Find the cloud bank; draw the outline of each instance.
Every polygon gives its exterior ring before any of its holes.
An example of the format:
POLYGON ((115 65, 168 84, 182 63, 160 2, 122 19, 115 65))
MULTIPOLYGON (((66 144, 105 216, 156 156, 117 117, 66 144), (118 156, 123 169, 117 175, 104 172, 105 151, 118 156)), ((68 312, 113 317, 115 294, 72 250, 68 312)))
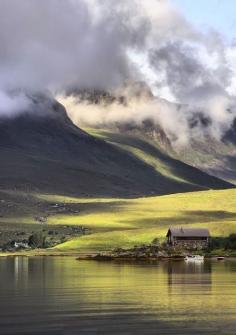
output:
POLYGON ((139 48, 143 46, 148 25, 148 21, 145 17, 139 16, 134 5, 127 5, 125 0, 117 1, 111 0, 107 1, 71 0, 49 0, 45 1, 31 0, 0 0, 0 39, 1 43, 0 56, 0 88, 22 88, 39 90, 47 88, 53 91, 62 90, 73 87, 80 88, 100 88, 107 89, 119 85, 124 79, 132 77, 132 64, 128 61, 127 49, 132 48, 139 48))
POLYGON ((195 27, 167 0, 49 0, 45 1, 31 0, 0 0, 0 115, 13 115, 27 108, 27 102, 20 92, 12 97, 11 91, 49 91, 55 95, 61 94, 70 114, 76 122, 90 125, 101 124, 130 120, 138 124, 148 118, 161 125, 166 132, 176 143, 187 143, 191 137, 205 134, 207 128, 207 132, 219 139, 231 125, 236 115, 235 105, 236 73, 236 48, 234 44, 227 44, 219 33, 212 31, 205 32, 195 27), (178 104, 172 105, 155 98, 130 99, 126 106, 112 102, 109 106, 102 104, 94 106, 90 101, 82 102, 74 96, 68 97, 68 92, 77 92, 81 90, 101 90, 114 92, 126 82, 144 81, 155 95, 178 104), (207 120, 207 126, 203 126, 202 119, 207 120))

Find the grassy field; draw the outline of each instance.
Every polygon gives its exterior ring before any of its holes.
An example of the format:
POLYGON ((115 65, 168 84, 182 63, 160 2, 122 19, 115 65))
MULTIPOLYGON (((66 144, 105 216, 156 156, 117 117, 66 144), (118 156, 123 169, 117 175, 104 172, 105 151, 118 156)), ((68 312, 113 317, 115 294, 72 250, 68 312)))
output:
MULTIPOLYGON (((156 237, 163 239, 169 226, 208 227, 213 236, 227 236, 232 233, 236 233, 236 189, 231 189, 227 190, 213 190, 154 197, 148 197, 135 199, 99 198, 90 199, 82 198, 76 198, 52 195, 32 194, 30 203, 20 192, 14 199, 10 193, 8 200, 13 202, 19 202, 18 206, 12 207, 7 215, 0 217, 0 223, 1 229, 8 227, 7 229, 22 229, 26 231, 28 225, 30 231, 34 231, 34 227, 40 229, 39 224, 35 222, 34 216, 41 214, 50 208, 51 204, 58 204, 62 203, 70 208, 75 208, 78 213, 53 213, 52 211, 48 217, 47 226, 58 227, 61 225, 80 225, 90 228, 92 234, 81 237, 75 238, 57 246, 60 251, 65 252, 77 251, 78 252, 88 252, 111 249, 117 247, 128 247, 136 244, 149 243, 156 237)), ((45 225, 41 225, 42 230, 45 225)), ((3 198, 4 193, 0 194, 3 198)))
MULTIPOLYGON (((57 201, 63 201, 75 203, 87 204, 79 215, 67 216, 62 215, 58 216, 53 216, 49 218, 49 224, 71 224, 82 225, 91 228, 92 234, 80 238, 74 239, 58 246, 57 249, 66 251, 76 249, 82 252, 105 250, 117 247, 128 247, 137 244, 150 243, 155 237, 164 238, 169 226, 208 227, 213 236, 227 236, 232 233, 236 233, 236 190, 223 190, 221 191, 207 191, 146 198, 142 198, 134 200, 120 199, 93 199, 93 200, 53 197, 57 201)), ((47 199, 51 201, 51 197, 47 196, 47 199)))

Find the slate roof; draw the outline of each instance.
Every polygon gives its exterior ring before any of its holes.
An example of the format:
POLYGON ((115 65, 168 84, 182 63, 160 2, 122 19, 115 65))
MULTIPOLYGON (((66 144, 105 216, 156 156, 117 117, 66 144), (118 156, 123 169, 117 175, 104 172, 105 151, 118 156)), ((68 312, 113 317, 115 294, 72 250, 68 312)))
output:
POLYGON ((172 236, 181 237, 209 237, 210 235, 209 231, 208 229, 200 228, 181 228, 183 227, 178 228, 174 227, 176 228, 169 228, 168 233, 167 231, 167 236, 168 236, 170 232, 172 236))

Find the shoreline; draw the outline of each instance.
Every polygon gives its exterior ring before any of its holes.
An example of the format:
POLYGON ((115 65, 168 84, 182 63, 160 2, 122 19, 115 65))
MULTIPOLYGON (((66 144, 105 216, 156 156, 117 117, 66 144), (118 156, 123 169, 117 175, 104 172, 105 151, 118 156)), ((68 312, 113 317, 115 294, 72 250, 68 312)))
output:
POLYGON ((35 249, 37 250, 26 251, 10 252, 1 252, 0 254, 0 258, 11 257, 53 257, 57 257, 61 256, 62 257, 67 256, 72 257, 77 257, 81 255, 82 254, 76 251, 67 251, 69 252, 61 251, 47 250, 47 251, 39 249, 35 249))
MULTIPOLYGON (((148 262, 169 261, 183 261, 186 256, 179 255, 151 257, 123 257, 108 255, 102 255, 97 252, 85 253, 80 252, 73 250, 69 251, 49 250, 39 249, 29 251, 7 252, 0 252, 0 258, 15 257, 75 257, 79 261, 101 261, 118 262, 122 261, 133 262, 148 262)), ((223 259, 236 259, 236 256, 226 255, 222 255, 207 255, 203 257, 206 259, 216 259, 219 257, 223 257, 223 259)))

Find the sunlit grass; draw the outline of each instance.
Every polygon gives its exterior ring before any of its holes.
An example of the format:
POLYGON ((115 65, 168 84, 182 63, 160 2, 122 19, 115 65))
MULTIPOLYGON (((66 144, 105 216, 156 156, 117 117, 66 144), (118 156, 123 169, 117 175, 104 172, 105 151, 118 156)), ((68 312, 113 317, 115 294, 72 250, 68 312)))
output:
POLYGON ((94 232, 93 234, 69 241, 59 246, 62 249, 80 249, 81 251, 94 250, 102 250, 117 247, 126 247, 144 243, 150 243, 155 237, 164 238, 169 226, 205 227, 210 229, 211 234, 215 236, 226 236, 232 233, 236 232, 236 204, 235 202, 236 190, 225 190, 221 191, 210 191, 189 193, 166 196, 146 198, 142 198, 133 200, 118 199, 120 204, 117 208, 113 208, 111 203, 104 210, 92 211, 73 217, 67 216, 51 218, 51 223, 81 224, 90 228, 94 232))
MULTIPOLYGON (((157 172, 166 177, 179 182, 188 183, 190 182, 176 175, 171 169, 169 165, 162 160, 157 158, 158 157, 154 157, 150 154, 143 148, 143 149, 135 147, 131 140, 129 145, 129 141, 124 143, 120 142, 119 143, 113 140, 113 132, 108 130, 96 129, 86 128, 85 130, 92 135, 106 141, 111 143, 126 151, 130 152, 131 154, 135 156, 142 161, 153 167, 157 172)), ((155 148, 155 142, 152 141, 151 145, 155 148)), ((149 143, 147 139, 145 139, 143 144, 147 143, 149 143)), ((129 137, 125 137, 126 142, 127 141, 129 137)), ((157 148, 160 149, 157 144, 156 145, 157 148)))
MULTIPOLYGON (((156 237, 163 239, 169 226, 207 227, 213 236, 227 236, 232 233, 236 233, 236 189, 229 190, 209 191, 176 194, 167 196, 149 197, 135 199, 77 198, 54 195, 35 194, 31 197, 37 202, 42 201, 48 204, 61 203, 75 205, 80 209, 78 213, 63 213, 51 214, 48 218, 48 224, 55 225, 81 225, 90 229, 91 234, 81 237, 76 238, 58 246, 57 248, 64 250, 76 250, 84 252, 111 249, 117 247, 127 247, 144 243, 149 243, 156 237)), ((6 217, 1 218, 0 222, 8 224, 35 224, 35 216, 38 208, 25 204, 24 214, 19 215, 13 211, 6 217)))

